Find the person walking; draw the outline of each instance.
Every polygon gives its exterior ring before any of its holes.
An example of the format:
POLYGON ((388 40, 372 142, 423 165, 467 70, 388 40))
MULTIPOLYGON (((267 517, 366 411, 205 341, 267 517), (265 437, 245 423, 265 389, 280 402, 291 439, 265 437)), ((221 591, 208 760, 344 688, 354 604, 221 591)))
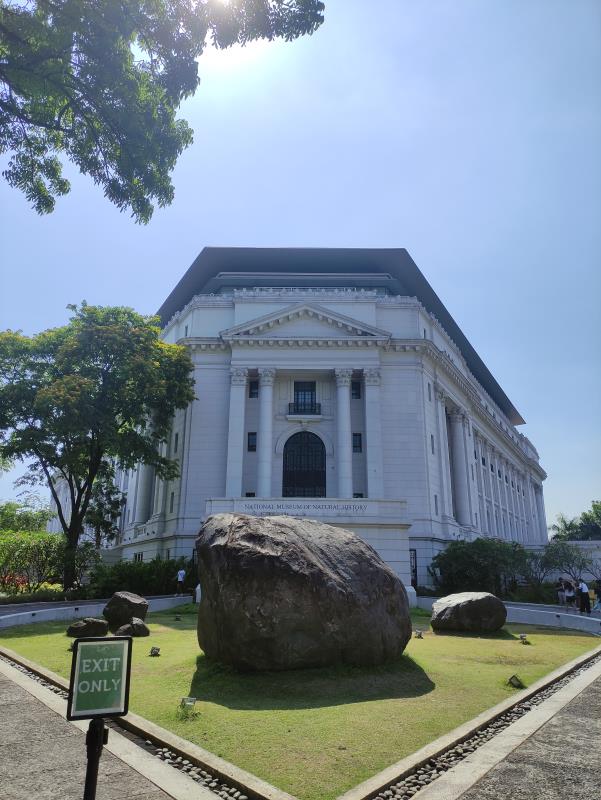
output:
POLYGON ((185 576, 185 571, 182 567, 177 573, 177 585, 176 596, 182 596, 183 592, 185 576))
POLYGON ((580 601, 580 615, 586 612, 589 616, 591 613, 590 596, 588 586, 582 578, 578 585, 580 601))

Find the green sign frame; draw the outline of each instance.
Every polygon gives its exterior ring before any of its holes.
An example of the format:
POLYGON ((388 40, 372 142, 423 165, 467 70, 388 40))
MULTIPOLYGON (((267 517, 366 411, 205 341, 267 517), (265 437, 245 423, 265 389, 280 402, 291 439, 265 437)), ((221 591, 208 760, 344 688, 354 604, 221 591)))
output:
POLYGON ((87 637, 74 640, 67 710, 67 720, 120 717, 128 714, 132 648, 132 638, 125 636, 113 636, 109 637, 87 637))

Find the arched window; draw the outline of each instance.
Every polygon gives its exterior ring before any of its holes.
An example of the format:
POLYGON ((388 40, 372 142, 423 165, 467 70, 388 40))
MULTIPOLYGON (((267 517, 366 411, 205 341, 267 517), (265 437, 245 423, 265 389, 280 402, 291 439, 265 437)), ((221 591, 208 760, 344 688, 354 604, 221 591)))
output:
POLYGON ((287 497, 326 497, 326 458, 324 444, 318 436, 305 430, 291 436, 287 441, 284 447, 283 458, 283 485, 282 496, 287 497))

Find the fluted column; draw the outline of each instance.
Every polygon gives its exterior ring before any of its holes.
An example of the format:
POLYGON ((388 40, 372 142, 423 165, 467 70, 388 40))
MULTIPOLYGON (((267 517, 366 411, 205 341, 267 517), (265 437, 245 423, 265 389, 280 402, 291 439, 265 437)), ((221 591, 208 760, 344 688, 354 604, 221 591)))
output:
POLYGON ((350 386, 352 373, 352 369, 335 369, 337 388, 337 463, 338 485, 338 496, 348 498, 353 496, 352 469, 352 438, 350 404, 350 386))
POLYGON ((240 497, 242 493, 242 480, 244 445, 246 391, 248 370, 244 368, 230 368, 231 378, 227 458, 226 477, 226 497, 240 497))
POLYGON ((450 414, 452 450, 453 482, 455 490, 455 500, 457 519, 460 525, 471 525, 469 497, 468 475, 466 454, 465 450, 464 417, 463 413, 454 413, 450 414))
POLYGON ((535 487, 535 497, 537 506, 539 521, 539 531, 538 542, 546 542, 548 537, 547 530, 546 519, 542 489, 542 485, 535 487))
POLYGON ((257 493, 258 497, 272 497, 272 464, 273 442, 273 392, 276 370, 272 368, 261 368, 258 370, 260 383, 259 390, 259 409, 258 452, 258 470, 257 493))
POLYGON ((380 392, 381 373, 379 368, 364 369, 365 409, 366 442, 367 486, 367 497, 372 498, 383 498, 384 494, 383 481, 381 409, 380 392))

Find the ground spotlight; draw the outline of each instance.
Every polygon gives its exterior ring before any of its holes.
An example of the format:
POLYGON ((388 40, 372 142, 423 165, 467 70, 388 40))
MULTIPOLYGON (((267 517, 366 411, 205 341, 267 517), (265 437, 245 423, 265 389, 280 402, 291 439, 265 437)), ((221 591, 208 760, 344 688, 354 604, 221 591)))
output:
POLYGON ((151 647, 149 655, 153 657, 157 657, 160 656, 160 648, 158 647, 151 647))

